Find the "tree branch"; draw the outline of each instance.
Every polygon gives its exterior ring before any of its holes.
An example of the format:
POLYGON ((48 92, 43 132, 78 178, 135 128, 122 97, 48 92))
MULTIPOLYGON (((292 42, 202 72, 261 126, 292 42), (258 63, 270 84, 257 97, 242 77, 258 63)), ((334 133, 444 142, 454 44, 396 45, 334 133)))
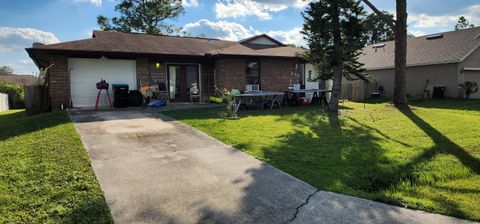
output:
POLYGON ((362 1, 370 8, 381 18, 389 25, 394 29, 396 24, 396 21, 387 16, 379 10, 368 0, 359 0, 362 1))

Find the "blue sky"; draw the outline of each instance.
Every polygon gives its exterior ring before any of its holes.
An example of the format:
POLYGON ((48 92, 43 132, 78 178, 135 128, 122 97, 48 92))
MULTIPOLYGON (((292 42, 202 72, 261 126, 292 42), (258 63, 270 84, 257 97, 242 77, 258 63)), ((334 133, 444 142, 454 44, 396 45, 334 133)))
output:
MULTIPOLYGON (((0 0, 0 65, 8 65, 13 67, 17 74, 29 74, 38 71, 23 48, 31 46, 32 42, 54 43, 72 40, 90 38, 92 30, 97 29, 96 16, 101 14, 110 17, 115 16, 114 8, 117 3, 113 0, 0 0)), ((170 22, 182 27, 187 32, 194 36, 203 34, 209 37, 236 40, 242 39, 255 34, 266 33, 286 43, 302 44, 303 40, 299 32, 303 23, 301 14, 307 3, 303 0, 187 0, 183 2, 185 13, 179 18, 170 22)), ((463 15, 475 24, 480 24, 480 0, 408 0, 409 26, 409 31, 417 36, 427 34, 451 30, 459 16, 463 15)), ((393 12, 395 8, 395 0, 371 0, 378 8, 393 12)))

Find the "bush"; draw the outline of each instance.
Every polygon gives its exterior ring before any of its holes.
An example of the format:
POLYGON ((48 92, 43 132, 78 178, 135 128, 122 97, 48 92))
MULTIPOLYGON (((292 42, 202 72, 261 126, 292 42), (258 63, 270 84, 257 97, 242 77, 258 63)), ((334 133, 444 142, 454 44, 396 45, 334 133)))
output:
POLYGON ((223 119, 234 120, 239 119, 236 106, 235 98, 234 94, 226 89, 222 90, 224 91, 219 91, 220 98, 221 98, 224 105, 224 109, 220 114, 220 115, 223 119))
POLYGON ((476 93, 479 89, 479 87, 477 83, 472 81, 466 81, 463 86, 465 93, 466 99, 469 99, 471 94, 472 94, 476 93))
POLYGON ((24 89, 22 85, 16 83, 5 81, 0 81, 0 93, 8 94, 9 105, 10 109, 17 109, 24 108, 24 89))

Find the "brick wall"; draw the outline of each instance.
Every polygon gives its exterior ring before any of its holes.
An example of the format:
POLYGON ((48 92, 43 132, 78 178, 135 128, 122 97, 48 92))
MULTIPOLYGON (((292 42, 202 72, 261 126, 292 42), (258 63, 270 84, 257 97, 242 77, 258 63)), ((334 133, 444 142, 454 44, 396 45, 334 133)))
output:
POLYGON ((49 70, 49 82, 50 94, 51 98, 52 110, 56 110, 61 109, 61 104, 66 108, 70 107, 70 87, 68 69, 68 60, 66 56, 52 55, 49 58, 49 64, 54 64, 49 70))
POLYGON ((167 68, 165 63, 155 60, 151 60, 150 63, 150 74, 153 82, 163 82, 167 84, 167 68), (160 63, 160 67, 158 68, 156 67, 156 63, 160 63))
POLYGON ((141 88, 141 84, 145 84, 150 82, 149 62, 148 58, 137 58, 136 61, 136 72, 137 84, 137 88, 141 88))
MULTIPOLYGON (((260 60, 260 84, 262 90, 283 91, 293 84, 299 82, 299 76, 296 71, 295 64, 299 62, 295 60, 288 60, 266 59, 264 60, 260 60)), ((229 89, 235 88, 244 91, 246 80, 245 76, 246 68, 246 59, 220 59, 216 61, 215 66, 216 71, 215 78, 216 86, 220 89, 226 88, 229 89)))
POLYGON ((216 74, 215 79, 216 77, 216 85, 219 90, 224 88, 231 89, 237 89, 244 90, 245 86, 245 59, 218 59, 215 64, 216 74))
POLYGON ((201 76, 201 86, 200 84, 201 92, 201 97, 202 97, 201 101, 207 101, 209 96, 213 96, 217 93, 215 93, 214 74, 214 65, 210 63, 204 63, 202 64, 201 65, 201 72, 200 70, 201 76))
POLYGON ((296 71, 295 64, 299 62, 293 60, 261 60, 261 90, 282 91, 287 90, 288 87, 295 83, 299 83, 299 76, 296 71))

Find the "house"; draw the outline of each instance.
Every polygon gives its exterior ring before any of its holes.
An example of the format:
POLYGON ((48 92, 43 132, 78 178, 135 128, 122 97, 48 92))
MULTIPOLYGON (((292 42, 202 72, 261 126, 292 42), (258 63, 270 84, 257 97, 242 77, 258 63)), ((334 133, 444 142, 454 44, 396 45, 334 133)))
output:
POLYGON ((24 75, 17 74, 13 75, 0 75, 0 81, 6 81, 15 83, 19 84, 23 86, 29 86, 34 84, 36 77, 32 75, 24 75))
MULTIPOLYGON (((453 98, 464 97, 464 91, 461 87, 465 81, 474 81, 480 84, 480 27, 473 28, 430 35, 412 38, 407 39, 407 73, 406 77, 407 93, 410 96, 423 96, 426 88, 430 98, 433 94, 433 86, 445 87, 445 96, 453 98), (427 88, 427 80, 429 84, 427 88)), ((364 65, 370 75, 377 81, 379 86, 383 86, 385 95, 392 96, 394 87, 394 41, 380 43, 368 46, 363 49, 363 53, 359 59, 364 65)), ((480 98, 480 93, 472 94, 470 98, 480 98)))
MULTIPOLYGON (((208 97, 216 94, 215 88, 238 89, 244 91, 247 85, 251 84, 256 85, 262 90, 270 90, 281 91, 285 90, 294 83, 306 84, 306 65, 301 56, 303 49, 286 45, 264 34, 255 36, 241 41, 229 41, 216 39, 116 32, 112 31, 94 31, 92 37, 88 39, 45 45, 34 42, 33 47, 25 49, 38 67, 46 67, 53 64, 49 71, 48 79, 52 104, 52 108, 71 107, 94 107, 97 94, 96 84, 103 77, 109 84, 128 84, 131 89, 138 89, 142 86, 152 82, 164 83, 167 88, 164 97, 174 102, 189 101, 189 88, 195 84, 199 89, 201 101, 206 101, 208 97)), ((309 66, 310 76, 313 69, 309 66)), ((313 86, 311 81, 308 86, 313 86)))

